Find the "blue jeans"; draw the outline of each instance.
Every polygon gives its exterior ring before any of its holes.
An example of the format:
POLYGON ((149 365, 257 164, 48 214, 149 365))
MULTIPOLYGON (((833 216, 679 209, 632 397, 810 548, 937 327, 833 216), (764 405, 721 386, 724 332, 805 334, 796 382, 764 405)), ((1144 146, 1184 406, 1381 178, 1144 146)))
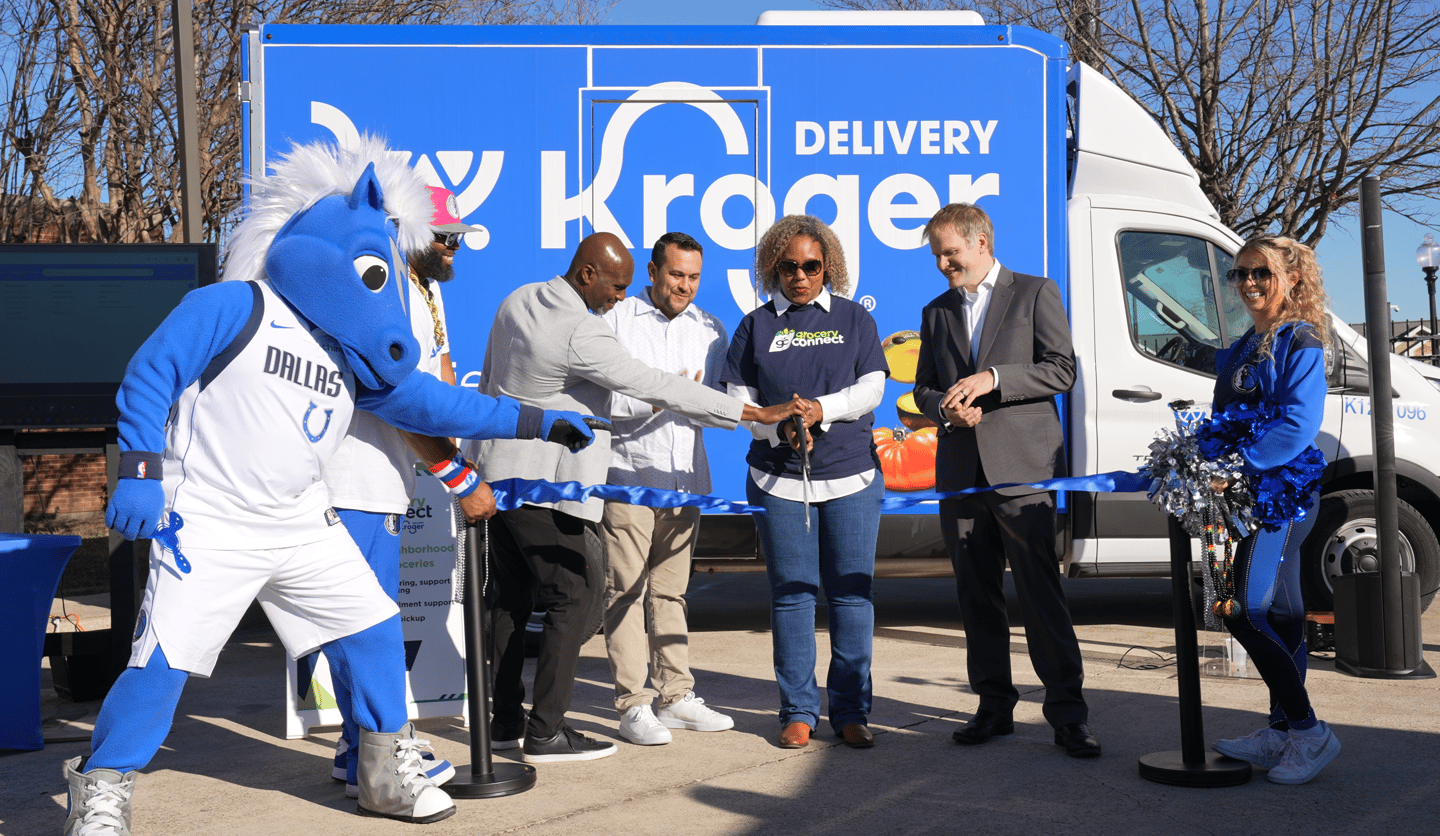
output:
POLYGON ((1269 689, 1272 726, 1282 729, 1295 725, 1305 728, 1315 725, 1305 684, 1307 669, 1307 651, 1305 643, 1305 610, 1301 595, 1301 545, 1313 527, 1318 510, 1317 496, 1304 520, 1287 522, 1277 531, 1259 530, 1240 542, 1234 558, 1235 597, 1240 609, 1235 618, 1224 620, 1226 627, 1246 650, 1269 689))
POLYGON ((875 552, 884 486, 878 471, 871 485, 858 493, 810 505, 810 531, 806 531, 804 504, 772 496, 747 481, 747 500, 767 511, 754 517, 766 559, 771 591, 773 658, 781 702, 780 723, 804 722, 817 728, 821 701, 816 679, 815 608, 819 585, 824 582, 832 659, 827 674, 829 721, 837 734, 846 724, 865 723, 872 704, 870 671, 874 622, 872 595, 875 552))

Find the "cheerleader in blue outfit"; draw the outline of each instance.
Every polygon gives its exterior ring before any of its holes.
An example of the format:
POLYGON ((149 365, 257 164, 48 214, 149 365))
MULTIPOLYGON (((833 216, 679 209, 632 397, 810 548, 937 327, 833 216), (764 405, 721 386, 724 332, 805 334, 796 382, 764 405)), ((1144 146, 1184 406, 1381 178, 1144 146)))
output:
MULTIPOLYGON (((1255 325, 1229 349, 1218 352, 1214 414, 1252 406, 1271 416, 1253 441, 1238 448, 1245 472, 1264 487, 1263 473, 1303 460, 1316 465, 1323 460, 1313 443, 1321 427, 1326 389, 1324 346, 1330 332, 1321 272, 1312 249, 1287 237, 1261 236, 1243 245, 1228 276, 1255 325)), ((1305 687, 1307 654, 1304 636, 1304 607, 1301 596, 1301 546, 1314 523, 1318 491, 1300 500, 1278 525, 1260 527, 1240 542, 1232 568, 1234 596, 1218 605, 1227 628, 1246 650, 1269 688, 1271 706, 1268 725, 1245 737, 1216 741, 1214 750, 1267 769, 1270 782, 1299 785, 1310 781, 1341 751, 1340 743, 1328 725, 1316 718, 1305 687)), ((1228 483, 1217 478, 1213 488, 1222 492, 1228 483)))

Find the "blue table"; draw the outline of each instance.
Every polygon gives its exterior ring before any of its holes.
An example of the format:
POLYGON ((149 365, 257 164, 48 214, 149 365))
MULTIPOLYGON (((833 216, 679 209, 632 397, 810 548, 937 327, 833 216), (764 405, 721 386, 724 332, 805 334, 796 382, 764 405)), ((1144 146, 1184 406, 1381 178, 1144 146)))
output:
POLYGON ((40 673, 46 627, 59 580, 70 557, 81 544, 80 536, 0 534, 0 575, 6 579, 0 586, 0 749, 38 750, 43 748, 40 706, 40 673))

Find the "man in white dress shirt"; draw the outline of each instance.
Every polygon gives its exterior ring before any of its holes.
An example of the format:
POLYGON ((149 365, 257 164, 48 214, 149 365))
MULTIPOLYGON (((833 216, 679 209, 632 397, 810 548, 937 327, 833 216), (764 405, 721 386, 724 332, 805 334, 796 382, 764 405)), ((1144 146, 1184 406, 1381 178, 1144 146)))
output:
MULTIPOLYGON (((671 742, 671 729, 722 731, 733 727, 734 720, 711 709, 693 692, 694 680, 689 668, 685 595, 700 516, 699 508, 654 508, 607 501, 599 530, 607 549, 608 585, 604 632, 616 690, 615 706, 621 717, 619 736, 636 745, 656 745, 671 742), (659 696, 658 716, 651 706, 659 696)), ((647 268, 651 286, 617 304, 604 317, 628 352, 650 366, 713 386, 719 379, 729 342, 721 320, 692 304, 699 289, 703 250, 697 240, 682 232, 669 232, 657 239, 647 268)), ((614 429, 608 483, 707 494, 712 486, 700 426, 681 415, 617 393, 609 403, 614 429)))

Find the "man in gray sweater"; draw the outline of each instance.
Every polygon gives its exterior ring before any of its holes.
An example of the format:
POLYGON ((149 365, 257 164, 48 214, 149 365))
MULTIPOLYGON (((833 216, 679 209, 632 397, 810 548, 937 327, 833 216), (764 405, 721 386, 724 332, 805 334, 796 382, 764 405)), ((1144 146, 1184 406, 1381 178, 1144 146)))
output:
MULTIPOLYGON (((605 577, 586 572, 586 536, 602 517, 603 500, 531 504, 498 514, 488 523, 495 592, 492 656, 494 669, 492 744, 495 749, 522 748, 527 763, 593 760, 615 753, 614 743, 596 741, 570 728, 565 721, 584 633, 604 592, 605 577), (545 612, 543 639, 535 677, 533 707, 527 722, 523 704, 524 627, 536 604, 545 612)), ((615 235, 598 232, 581 241, 566 275, 518 288, 501 303, 490 332, 479 390, 491 396, 505 395, 544 409, 568 409, 607 418, 611 392, 623 394, 684 416, 704 426, 732 429, 742 420, 774 424, 803 409, 804 400, 760 408, 683 377, 659 371, 632 357, 600 316, 624 298, 633 276, 634 260, 615 235)), ((575 454, 554 445, 498 439, 472 443, 471 454, 485 483, 510 478, 604 484, 610 464, 610 432, 597 429, 595 444, 575 454)))

